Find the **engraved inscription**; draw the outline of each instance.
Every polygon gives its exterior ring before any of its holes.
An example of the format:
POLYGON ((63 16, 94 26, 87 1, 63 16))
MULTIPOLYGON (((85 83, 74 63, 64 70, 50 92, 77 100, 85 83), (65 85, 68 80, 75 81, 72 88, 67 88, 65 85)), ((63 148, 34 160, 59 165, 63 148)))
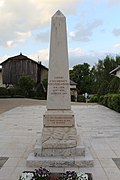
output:
POLYGON ((51 94, 54 95, 62 94, 63 95, 67 94, 66 89, 65 91, 65 87, 69 85, 68 81, 63 78, 65 77, 54 77, 54 79, 49 81, 48 85, 52 87, 52 89, 51 94))
POLYGON ((48 115, 50 116, 45 116, 44 119, 44 126, 73 126, 74 124, 73 118, 74 120, 73 116, 62 116, 64 117, 60 116, 54 116, 48 115))

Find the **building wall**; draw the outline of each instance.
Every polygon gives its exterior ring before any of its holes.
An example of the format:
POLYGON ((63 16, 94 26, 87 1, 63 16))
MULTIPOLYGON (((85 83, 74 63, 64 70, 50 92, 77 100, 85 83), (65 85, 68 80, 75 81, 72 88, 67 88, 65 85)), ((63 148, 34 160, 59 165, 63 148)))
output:
POLYGON ((13 84, 13 85, 17 83, 21 75, 22 76, 28 75, 31 76, 35 81, 36 83, 37 81, 37 63, 35 63, 29 60, 30 59, 26 60, 28 59, 23 60, 22 58, 22 60, 18 59, 19 60, 11 60, 6 62, 2 65, 3 77, 3 84, 13 84))
POLYGON ((77 102, 77 92, 76 85, 72 84, 70 84, 70 95, 75 97, 75 102, 77 102))
POLYGON ((2 71, 0 71, 0 88, 2 85, 2 71))
POLYGON ((76 89, 76 85, 70 85, 70 89, 76 89))
POLYGON ((116 76, 120 78, 120 69, 116 72, 116 76))
POLYGON ((42 68, 41 69, 41 82, 46 78, 48 77, 48 69, 42 68))

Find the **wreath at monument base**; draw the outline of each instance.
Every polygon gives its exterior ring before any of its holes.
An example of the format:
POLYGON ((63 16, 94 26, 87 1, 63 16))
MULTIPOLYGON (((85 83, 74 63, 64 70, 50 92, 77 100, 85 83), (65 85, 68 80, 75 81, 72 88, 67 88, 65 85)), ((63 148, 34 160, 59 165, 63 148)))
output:
POLYGON ((21 176, 20 176, 19 180, 93 180, 92 175, 91 173, 77 173, 74 171, 66 171, 66 173, 52 173, 47 170, 47 169, 41 167, 38 169, 33 170, 35 171, 26 171, 22 172, 21 176))

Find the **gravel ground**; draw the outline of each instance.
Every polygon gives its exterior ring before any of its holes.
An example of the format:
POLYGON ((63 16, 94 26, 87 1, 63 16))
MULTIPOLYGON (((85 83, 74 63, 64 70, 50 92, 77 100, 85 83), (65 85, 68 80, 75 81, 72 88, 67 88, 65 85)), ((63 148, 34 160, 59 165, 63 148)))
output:
POLYGON ((46 101, 45 100, 41 100, 27 99, 23 98, 17 99, 9 98, 11 99, 0 99, 0 114, 16 107, 20 106, 24 106, 39 105, 46 105, 46 101))

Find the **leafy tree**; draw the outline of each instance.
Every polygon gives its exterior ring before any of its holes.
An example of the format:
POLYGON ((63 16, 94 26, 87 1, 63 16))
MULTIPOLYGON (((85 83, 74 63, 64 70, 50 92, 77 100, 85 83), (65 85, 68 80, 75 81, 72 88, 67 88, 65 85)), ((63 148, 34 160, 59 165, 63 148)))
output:
MULTIPOLYGON (((77 65, 73 67, 73 70, 70 70, 70 79, 76 82, 77 84, 78 94, 82 94, 86 92, 89 93, 95 94, 100 93, 98 94, 104 94, 108 92, 109 92, 109 84, 114 82, 112 82, 112 79, 115 77, 111 75, 110 72, 111 71, 115 68, 120 64, 120 56, 116 56, 115 58, 108 56, 107 55, 104 59, 100 60, 99 60, 97 64, 91 68, 89 64, 88 63, 80 64, 77 65), (101 93, 100 92, 101 90, 101 93)), ((111 84, 110 86, 112 86, 111 84)), ((110 91, 111 93, 111 90, 110 91)))
MULTIPOLYGON (((99 63, 92 67, 94 68, 92 68, 93 74, 93 79, 92 77, 93 81, 92 90, 94 93, 97 93, 98 90, 100 93, 100 90, 104 81, 107 81, 108 83, 106 83, 106 86, 108 85, 109 86, 109 84, 112 80, 115 77, 111 75, 110 72, 112 70, 117 67, 120 63, 120 57, 118 56, 117 55, 115 59, 112 57, 106 56, 106 58, 102 60, 100 60, 97 62, 99 63)), ((105 88, 108 90, 109 87, 108 87, 105 88)))
POLYGON ((101 84, 99 88, 97 93, 99 96, 104 95, 108 93, 109 82, 105 80, 101 83, 101 84))
POLYGON ((120 91, 120 78, 118 77, 114 77, 111 81, 109 87, 109 93, 119 93, 120 91))
POLYGON ((22 93, 22 95, 29 96, 30 95, 32 90, 33 90, 35 83, 35 81, 29 76, 22 76, 19 78, 18 85, 18 86, 22 93))
POLYGON ((79 64, 73 67, 73 70, 70 70, 70 79, 77 83, 78 94, 82 94, 86 92, 89 93, 91 92, 91 82, 90 69, 90 65, 87 63, 83 63, 85 64, 79 64))

